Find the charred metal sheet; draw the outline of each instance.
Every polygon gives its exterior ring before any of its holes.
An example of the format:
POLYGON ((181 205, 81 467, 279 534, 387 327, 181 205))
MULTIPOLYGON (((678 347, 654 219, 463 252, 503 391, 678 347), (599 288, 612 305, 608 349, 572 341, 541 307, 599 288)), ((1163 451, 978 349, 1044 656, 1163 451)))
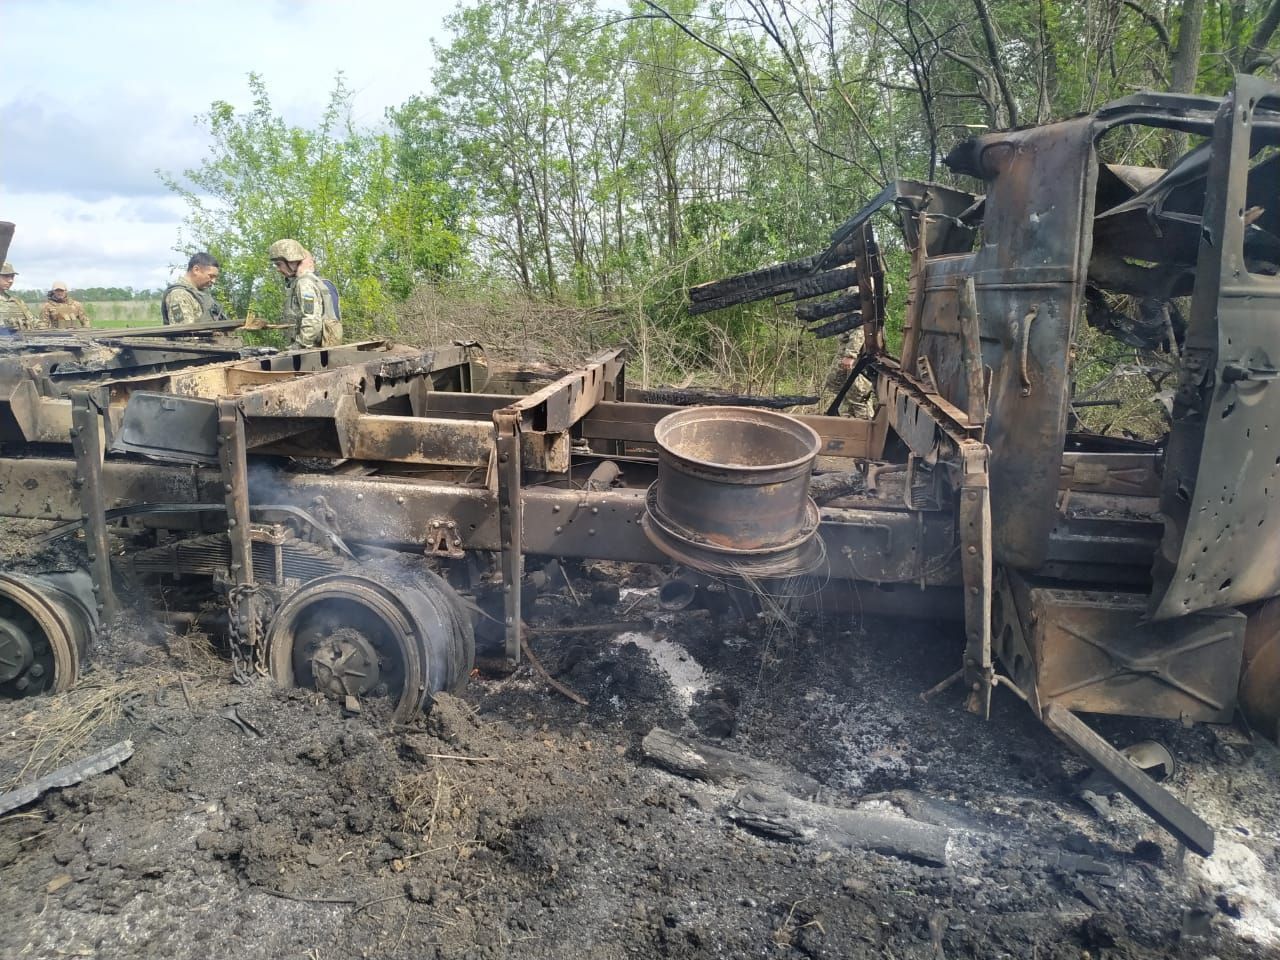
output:
POLYGON ((1111 776, 1128 798, 1198 855, 1206 857, 1213 853, 1214 837, 1212 828, 1125 756, 1096 734, 1068 709, 1057 704, 1048 704, 1044 709, 1042 719, 1053 733, 1098 769, 1111 776))
POLYGON ((996 346, 994 351, 984 348, 985 362, 992 370, 986 439, 992 450, 990 466, 994 548, 997 559, 1017 568, 1034 568, 1045 560, 1066 430, 1068 398, 1068 354, 1075 318, 1081 306, 1089 248, 1096 169, 1093 120, 1085 118, 1044 127, 982 136, 946 161, 955 169, 980 175, 987 185, 982 245, 973 258, 973 275, 984 342, 996 346))
POLYGON ((1208 187, 1194 293, 1167 454, 1161 508, 1166 517, 1165 535, 1154 565, 1153 616, 1166 619, 1201 610, 1241 605, 1280 593, 1280 566, 1274 558, 1280 519, 1280 379, 1280 278, 1253 273, 1244 249, 1251 140, 1263 107, 1273 110, 1280 101, 1280 87, 1254 77, 1241 77, 1218 111, 1208 187))
POLYGON ((216 463, 218 458, 218 417, 216 401, 154 393, 136 393, 130 396, 123 420, 112 445, 113 452, 137 453, 175 462, 216 463))
POLYGON ((1168 622, 1148 622, 1144 594, 1102 590, 1066 590, 1015 581, 1014 588, 1020 618, 1035 664, 1035 684, 1040 704, 1056 703, 1075 711, 1221 723, 1230 721, 1234 714, 1246 617, 1236 612, 1191 615, 1168 622))

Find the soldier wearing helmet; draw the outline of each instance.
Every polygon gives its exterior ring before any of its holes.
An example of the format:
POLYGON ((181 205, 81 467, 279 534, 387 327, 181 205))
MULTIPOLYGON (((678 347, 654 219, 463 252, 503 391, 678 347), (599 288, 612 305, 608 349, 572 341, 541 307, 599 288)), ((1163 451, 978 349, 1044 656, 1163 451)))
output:
POLYGON ((36 328, 36 322, 23 301, 9 292, 18 273, 10 262, 5 261, 0 268, 0 326, 26 330, 36 328))
POLYGON ((61 329, 88 328, 90 322, 82 304, 69 296, 66 281, 55 280, 51 286, 46 300, 41 309, 39 323, 41 328, 61 329))
POLYGON ((162 319, 165 325, 219 322, 227 319, 221 307, 213 298, 210 289, 220 275, 221 267, 219 261, 207 252, 198 252, 189 259, 186 273, 163 291, 161 302, 162 319))
POLYGON ((270 261, 285 279, 285 299, 281 321, 293 327, 293 337, 288 349, 299 349, 336 346, 342 343, 342 327, 327 285, 316 275, 314 261, 310 253, 295 239, 282 239, 272 244, 268 252, 270 261))

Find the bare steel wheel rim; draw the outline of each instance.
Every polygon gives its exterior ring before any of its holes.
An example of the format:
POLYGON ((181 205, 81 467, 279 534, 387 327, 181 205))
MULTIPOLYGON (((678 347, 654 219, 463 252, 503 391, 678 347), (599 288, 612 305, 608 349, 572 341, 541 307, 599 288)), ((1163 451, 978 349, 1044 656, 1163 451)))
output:
POLYGON ((76 599, 37 578, 16 574, 0 573, 0 697, 17 698, 69 689, 79 677, 84 652, 88 645, 92 618, 76 599))
POLYGON ((393 719, 404 722, 430 704, 433 693, 458 690, 466 681, 474 662, 474 639, 471 621, 456 593, 445 581, 430 571, 403 564, 368 567, 358 574, 337 574, 311 581, 288 598, 277 612, 266 637, 268 669, 280 685, 312 687, 333 698, 357 697, 384 698, 393 704, 393 719))
POLYGON ((292 595, 277 612, 267 638, 269 671, 274 680, 284 686, 310 686, 332 697, 371 695, 391 699, 396 720, 408 719, 422 707, 427 691, 419 630, 403 601, 384 585, 369 578, 337 574, 310 583, 292 595))

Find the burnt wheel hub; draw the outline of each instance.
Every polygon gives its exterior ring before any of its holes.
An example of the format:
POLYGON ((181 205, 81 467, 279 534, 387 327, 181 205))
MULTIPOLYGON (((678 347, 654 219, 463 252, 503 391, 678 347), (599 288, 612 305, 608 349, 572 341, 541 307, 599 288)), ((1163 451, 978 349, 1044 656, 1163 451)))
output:
POLYGON ((373 645, 361 631, 344 626, 318 642, 311 656, 310 662, 316 688, 331 698, 341 699, 349 695, 359 696, 376 686, 379 680, 379 657, 373 645))
POLYGON ((35 658, 35 653, 26 632, 9 619, 0 618, 0 682, 7 682, 19 677, 31 667, 35 658))

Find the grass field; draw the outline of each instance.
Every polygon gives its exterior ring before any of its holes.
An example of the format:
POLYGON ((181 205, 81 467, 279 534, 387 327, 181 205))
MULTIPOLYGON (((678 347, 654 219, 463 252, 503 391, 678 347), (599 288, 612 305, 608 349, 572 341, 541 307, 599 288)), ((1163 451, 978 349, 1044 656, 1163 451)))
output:
POLYGON ((159 299, 147 300, 85 302, 84 306, 94 328, 115 329, 133 327, 159 326, 162 322, 159 299))

